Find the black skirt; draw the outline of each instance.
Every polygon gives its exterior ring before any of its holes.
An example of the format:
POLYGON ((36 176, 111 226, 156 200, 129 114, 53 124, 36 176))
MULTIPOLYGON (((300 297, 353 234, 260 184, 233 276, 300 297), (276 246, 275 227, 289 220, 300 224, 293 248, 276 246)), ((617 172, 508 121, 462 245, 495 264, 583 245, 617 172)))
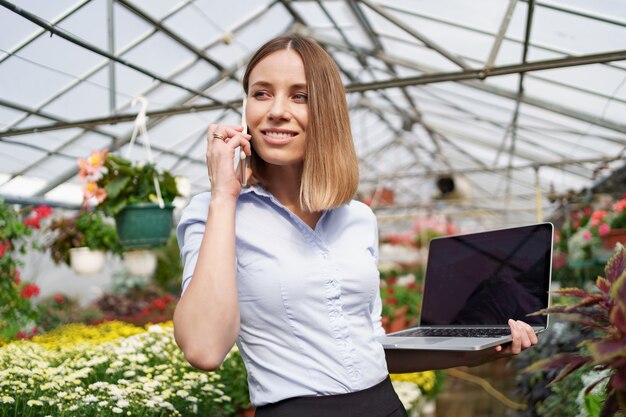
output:
POLYGON ((394 389, 388 376, 386 379, 374 386, 358 392, 326 396, 313 396, 289 398, 275 403, 257 407, 255 417, 406 417, 407 414, 394 389))

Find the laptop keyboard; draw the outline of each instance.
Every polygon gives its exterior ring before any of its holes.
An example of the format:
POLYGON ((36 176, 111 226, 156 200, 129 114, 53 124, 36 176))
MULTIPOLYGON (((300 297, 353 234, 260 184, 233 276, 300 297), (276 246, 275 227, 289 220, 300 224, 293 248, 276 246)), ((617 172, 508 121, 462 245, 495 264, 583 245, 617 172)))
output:
POLYGON ((413 329, 398 333, 389 335, 389 336, 408 337, 406 336, 429 337, 471 337, 486 338, 502 336, 507 336, 511 334, 510 329, 506 328, 419 328, 417 329, 413 329))

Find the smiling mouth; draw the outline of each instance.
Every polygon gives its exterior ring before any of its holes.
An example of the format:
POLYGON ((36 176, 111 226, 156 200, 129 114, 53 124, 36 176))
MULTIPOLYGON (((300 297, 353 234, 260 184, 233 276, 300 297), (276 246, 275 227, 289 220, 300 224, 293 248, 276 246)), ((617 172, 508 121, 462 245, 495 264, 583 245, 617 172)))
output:
POLYGON ((262 130, 263 135, 267 136, 274 139, 282 140, 289 139, 297 135, 296 134, 295 132, 280 132, 276 131, 262 130))
POLYGON ((264 140, 268 143, 272 145, 284 145, 290 143, 298 134, 297 132, 291 131, 264 130, 261 130, 264 140))

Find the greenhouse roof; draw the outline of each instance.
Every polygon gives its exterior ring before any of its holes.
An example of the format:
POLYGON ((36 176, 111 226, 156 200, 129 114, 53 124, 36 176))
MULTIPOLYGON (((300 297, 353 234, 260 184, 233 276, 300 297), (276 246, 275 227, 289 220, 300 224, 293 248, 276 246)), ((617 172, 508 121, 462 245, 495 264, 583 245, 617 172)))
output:
MULTIPOLYGON (((149 140, 157 166, 187 178, 191 195, 209 189, 204 156, 206 127, 211 122, 239 124, 242 94, 240 82, 246 60, 259 45, 279 34, 297 32, 314 38, 337 60, 347 89, 355 142, 361 165, 360 197, 370 198, 384 229, 402 228, 409 218, 434 212, 448 215, 460 223, 486 228, 534 222, 542 213, 545 218, 560 207, 564 194, 593 188, 625 165, 626 143, 626 4, 621 0, 465 1, 443 0, 318 0, 233 0, 220 2, 207 0, 60 0, 52 2, 0 0, 0 145, 0 197, 78 203, 82 200, 76 160, 105 147, 137 160, 146 159, 141 138, 128 150, 138 108, 130 103, 139 95, 147 98, 149 140), (454 183, 455 192, 444 193, 438 188, 454 183)), ((624 182, 618 182, 612 193, 625 192, 624 182)))

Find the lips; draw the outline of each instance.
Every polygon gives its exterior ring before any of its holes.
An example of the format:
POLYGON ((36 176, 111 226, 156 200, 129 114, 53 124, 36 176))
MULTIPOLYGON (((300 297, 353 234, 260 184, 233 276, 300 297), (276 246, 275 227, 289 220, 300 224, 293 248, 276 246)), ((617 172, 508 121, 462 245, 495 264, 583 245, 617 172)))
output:
POLYGON ((284 129, 262 129, 261 131, 263 139, 268 143, 274 145, 284 145, 289 143, 293 141, 298 134, 298 132, 290 130, 284 129))

